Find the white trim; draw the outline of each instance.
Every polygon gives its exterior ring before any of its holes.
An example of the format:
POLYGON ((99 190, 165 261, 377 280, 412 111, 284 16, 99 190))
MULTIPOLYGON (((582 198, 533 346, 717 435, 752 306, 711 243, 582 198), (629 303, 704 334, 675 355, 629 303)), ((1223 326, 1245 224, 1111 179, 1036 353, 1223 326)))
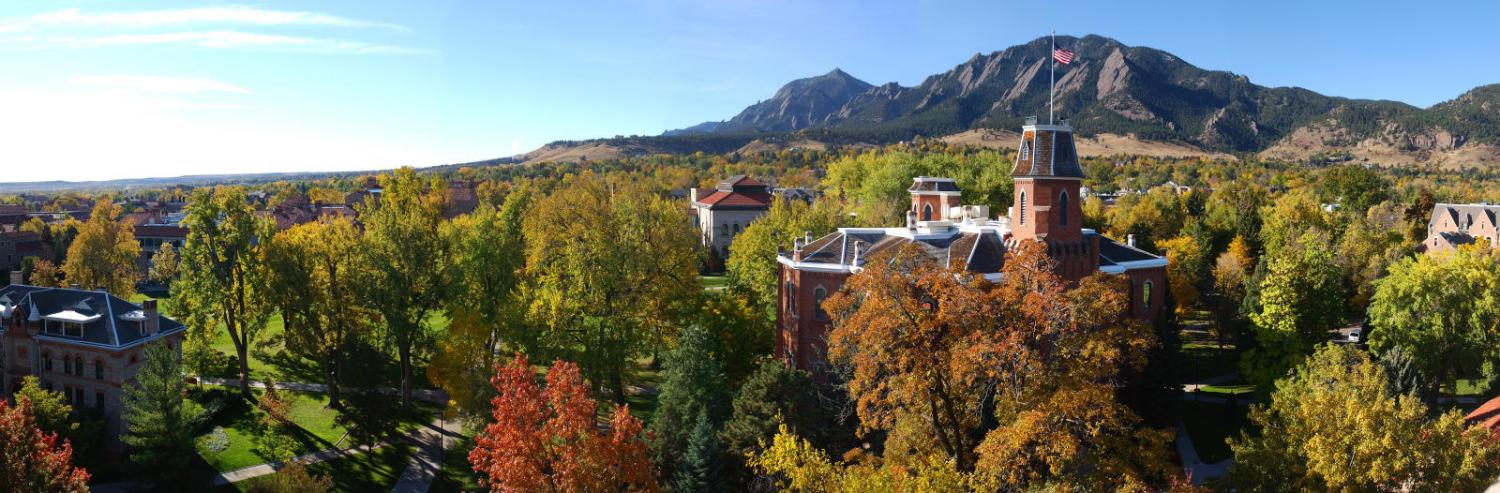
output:
POLYGON ((1106 273, 1117 274, 1123 273, 1127 271, 1154 268, 1162 268, 1167 267, 1168 261, 1164 258, 1150 259, 1133 261, 1119 262, 1111 266, 1100 266, 1099 270, 1106 273))
POLYGON ((856 270, 842 264, 837 264, 822 262, 802 262, 794 261, 784 256, 778 255, 777 260, 781 264, 800 271, 823 272, 852 272, 856 270))

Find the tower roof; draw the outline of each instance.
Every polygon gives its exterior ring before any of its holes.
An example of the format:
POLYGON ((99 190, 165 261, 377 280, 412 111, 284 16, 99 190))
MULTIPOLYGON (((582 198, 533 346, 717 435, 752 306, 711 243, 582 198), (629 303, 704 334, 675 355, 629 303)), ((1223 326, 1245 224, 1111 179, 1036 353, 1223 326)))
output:
POLYGON ((1012 172, 1012 177, 1038 177, 1083 178, 1084 174, 1079 164, 1071 126, 1065 121, 1055 124, 1038 124, 1029 122, 1023 128, 1016 164, 1012 172))

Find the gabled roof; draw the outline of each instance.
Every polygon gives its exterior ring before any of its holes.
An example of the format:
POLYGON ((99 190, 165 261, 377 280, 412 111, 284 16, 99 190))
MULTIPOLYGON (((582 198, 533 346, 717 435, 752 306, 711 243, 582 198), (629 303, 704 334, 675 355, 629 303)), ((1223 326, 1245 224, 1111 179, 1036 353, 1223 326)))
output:
POLYGON ((756 192, 726 191, 720 190, 698 200, 695 205, 717 210, 738 209, 754 210, 759 209, 770 209, 771 194, 763 191, 756 192))
POLYGON ((764 188, 766 184, 747 175, 733 175, 717 183, 716 188, 718 190, 728 191, 737 189, 750 188, 764 188))
POLYGON ((1496 397, 1484 403, 1465 416, 1465 420, 1474 424, 1481 424, 1493 432, 1500 431, 1500 397, 1496 397))
POLYGON ((182 324, 165 316, 159 317, 159 331, 154 336, 142 336, 130 314, 141 311, 142 307, 102 291, 40 287, 24 285, 10 285, 0 289, 0 304, 8 304, 7 313, 18 307, 26 308, 29 320, 34 322, 43 320, 64 321, 83 324, 82 337, 75 337, 38 333, 36 337, 52 341, 116 349, 128 347, 187 329, 182 324))
POLYGON ((954 180, 949 178, 937 178, 920 176, 913 179, 913 183, 908 190, 910 192, 960 192, 960 189, 954 180))

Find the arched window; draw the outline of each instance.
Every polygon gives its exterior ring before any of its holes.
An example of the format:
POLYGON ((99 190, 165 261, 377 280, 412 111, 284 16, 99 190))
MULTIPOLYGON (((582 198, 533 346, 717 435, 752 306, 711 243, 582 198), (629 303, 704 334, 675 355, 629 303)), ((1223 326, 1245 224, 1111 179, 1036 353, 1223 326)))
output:
POLYGON ((1153 284, 1151 280, 1146 280, 1143 285, 1142 292, 1142 306, 1148 309, 1151 307, 1151 300, 1153 284))
POLYGON ((1019 214, 1018 212, 1019 223, 1024 225, 1026 222, 1027 196, 1025 191, 1021 191, 1019 195, 1019 214))
POLYGON ((1063 191, 1060 196, 1059 201, 1059 224, 1064 225, 1068 225, 1068 216, 1069 210, 1068 195, 1066 191, 1063 191))
POLYGON ((819 286, 814 289, 815 313, 815 318, 819 320, 827 320, 827 315, 822 305, 827 296, 827 291, 823 286, 819 286))
POLYGON ((733 235, 737 235, 742 231, 741 226, 739 223, 734 223, 733 228, 733 235))
POLYGON ((66 375, 71 373, 70 367, 71 368, 71 355, 65 355, 63 359, 63 370, 66 375))
POLYGON ((94 365, 95 369, 95 379, 104 379, 104 364, 102 360, 96 360, 94 365))
POLYGON ((923 208, 922 217, 922 221, 932 221, 933 209, 931 204, 925 204, 923 208))
POLYGON ((1023 140, 1021 147, 1019 151, 1019 160, 1025 161, 1030 159, 1030 145, 1029 141, 1023 140))
POLYGON ((730 233, 730 228, 729 224, 725 223, 721 225, 721 236, 728 236, 730 233))
POLYGON ((73 375, 79 376, 83 376, 84 366, 84 362, 82 357, 75 357, 73 361, 73 375))
POLYGON ((795 316, 796 310, 796 286, 791 281, 787 281, 784 290, 786 294, 786 306, 789 313, 795 316))

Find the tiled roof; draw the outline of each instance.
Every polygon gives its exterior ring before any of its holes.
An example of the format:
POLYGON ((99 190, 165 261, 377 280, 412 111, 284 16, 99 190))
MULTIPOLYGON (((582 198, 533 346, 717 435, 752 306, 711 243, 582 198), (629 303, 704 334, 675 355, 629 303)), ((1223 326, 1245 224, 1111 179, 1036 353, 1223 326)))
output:
POLYGON ((907 190, 910 192, 959 192, 960 190, 956 183, 951 180, 928 180, 923 177, 919 177, 914 180, 912 186, 907 190))
POLYGON ((765 191, 755 192, 727 191, 719 190, 698 200, 697 204, 714 209, 729 209, 733 208, 752 209, 766 209, 770 207, 771 195, 765 191))
POLYGON ((159 318, 159 332, 154 336, 144 336, 133 323, 118 323, 128 314, 141 310, 140 306, 104 292, 58 288, 47 288, 23 285, 11 285, 0 289, 0 302, 13 307, 25 307, 28 311, 30 320, 41 320, 41 317, 70 311, 94 320, 83 324, 82 337, 74 337, 39 333, 37 337, 57 341, 88 345, 121 348, 131 346, 160 336, 186 330, 182 324, 164 316, 159 318))
MULTIPOLYGON (((1002 271, 1008 246, 1002 236, 1003 230, 994 228, 954 229, 948 234, 921 234, 917 235, 893 234, 894 229, 850 228, 831 233, 809 243, 793 254, 804 263, 836 264, 852 268, 854 244, 863 244, 860 264, 871 255, 896 249, 906 244, 916 243, 924 253, 937 262, 978 274, 994 274, 1002 271)), ((1119 266, 1124 263, 1153 260, 1161 261, 1162 257, 1125 245, 1091 231, 1085 231, 1087 238, 1099 238, 1100 247, 1099 260, 1101 267, 1119 266)), ((1121 268, 1145 268, 1150 265, 1135 264, 1121 268)))
POLYGON ((188 232, 187 228, 182 227, 179 225, 155 224, 135 226, 135 236, 140 237, 165 238, 186 238, 188 232))
POLYGON ((757 187, 765 188, 765 183, 747 175, 734 175, 723 180, 716 185, 716 189, 721 190, 727 190, 757 187))
POLYGON ((0 216, 25 215, 27 214, 27 210, 25 206, 19 205, 0 204, 0 216))
POLYGON ((1018 153, 1016 164, 1012 172, 1012 177, 1057 177, 1080 178, 1084 176, 1078 161, 1071 130, 1059 125, 1058 130, 1043 128, 1023 130, 1022 147, 1026 152, 1018 153))
POLYGON ((1500 431, 1500 397, 1496 397, 1484 403, 1465 416, 1465 420, 1472 423, 1481 424, 1493 431, 1500 431))

